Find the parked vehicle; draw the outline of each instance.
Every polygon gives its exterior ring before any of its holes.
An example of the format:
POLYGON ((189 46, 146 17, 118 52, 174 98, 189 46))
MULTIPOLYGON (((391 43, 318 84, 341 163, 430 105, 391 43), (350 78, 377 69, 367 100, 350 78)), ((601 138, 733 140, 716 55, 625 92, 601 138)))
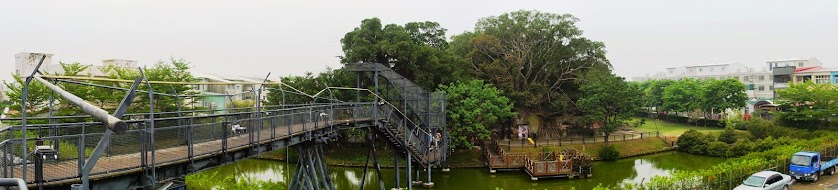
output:
POLYGON ((835 167, 838 162, 838 158, 832 157, 823 156, 818 152, 796 152, 792 157, 790 161, 790 173, 794 178, 799 180, 801 179, 806 180, 817 181, 821 175, 826 174, 833 175, 835 172, 835 167))
POLYGON ((783 174, 773 171, 762 171, 752 175, 744 181, 741 185, 737 186, 734 190, 788 190, 795 180, 791 176, 783 174))

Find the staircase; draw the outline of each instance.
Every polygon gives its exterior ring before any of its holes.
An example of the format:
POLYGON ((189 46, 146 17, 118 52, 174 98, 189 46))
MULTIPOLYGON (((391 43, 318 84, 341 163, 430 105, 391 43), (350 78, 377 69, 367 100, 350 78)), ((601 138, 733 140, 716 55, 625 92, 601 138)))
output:
POLYGON ((361 72, 374 81, 377 77, 379 83, 375 85, 380 96, 387 101, 386 105, 380 106, 379 115, 384 117, 379 128, 384 137, 392 143, 405 150, 411 152, 412 157, 423 166, 434 165, 444 162, 448 151, 448 137, 445 128, 445 99, 443 93, 429 93, 414 83, 394 71, 388 67, 378 63, 354 63, 346 65, 347 70, 361 72))
MULTIPOLYGON (((418 127, 408 127, 416 124, 397 111, 392 107, 386 107, 381 109, 381 115, 384 116, 379 125, 379 131, 385 139, 398 148, 411 153, 412 158, 417 162, 424 167, 437 164, 443 161, 447 148, 447 144, 441 142, 444 140, 434 140, 434 134, 418 127)), ((442 136, 442 131, 439 135, 442 136)))

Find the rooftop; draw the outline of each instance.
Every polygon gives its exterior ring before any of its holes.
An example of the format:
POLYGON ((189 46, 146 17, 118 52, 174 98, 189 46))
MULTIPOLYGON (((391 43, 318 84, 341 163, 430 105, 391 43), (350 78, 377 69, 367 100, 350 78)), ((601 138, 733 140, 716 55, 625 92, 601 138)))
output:
POLYGON ((804 61, 812 59, 815 59, 813 58, 788 58, 784 59, 779 59, 766 61, 769 63, 775 62, 779 62, 796 61, 804 61))

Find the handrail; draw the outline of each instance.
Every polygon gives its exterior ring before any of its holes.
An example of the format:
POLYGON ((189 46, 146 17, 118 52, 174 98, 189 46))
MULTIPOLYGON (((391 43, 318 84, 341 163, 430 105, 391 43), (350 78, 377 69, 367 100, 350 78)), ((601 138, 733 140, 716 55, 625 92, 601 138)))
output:
POLYGON ((15 186, 20 190, 28 190, 28 187, 26 186, 26 182, 19 178, 0 178, 0 186, 15 186))

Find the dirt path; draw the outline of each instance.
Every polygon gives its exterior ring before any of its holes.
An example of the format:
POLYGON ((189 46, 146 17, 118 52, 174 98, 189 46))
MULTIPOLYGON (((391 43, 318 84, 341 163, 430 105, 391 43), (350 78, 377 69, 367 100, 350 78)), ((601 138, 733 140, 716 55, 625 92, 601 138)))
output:
POLYGON ((813 183, 808 181, 798 181, 793 185, 791 189, 794 190, 838 190, 838 175, 832 176, 825 175, 820 178, 819 181, 813 183))

